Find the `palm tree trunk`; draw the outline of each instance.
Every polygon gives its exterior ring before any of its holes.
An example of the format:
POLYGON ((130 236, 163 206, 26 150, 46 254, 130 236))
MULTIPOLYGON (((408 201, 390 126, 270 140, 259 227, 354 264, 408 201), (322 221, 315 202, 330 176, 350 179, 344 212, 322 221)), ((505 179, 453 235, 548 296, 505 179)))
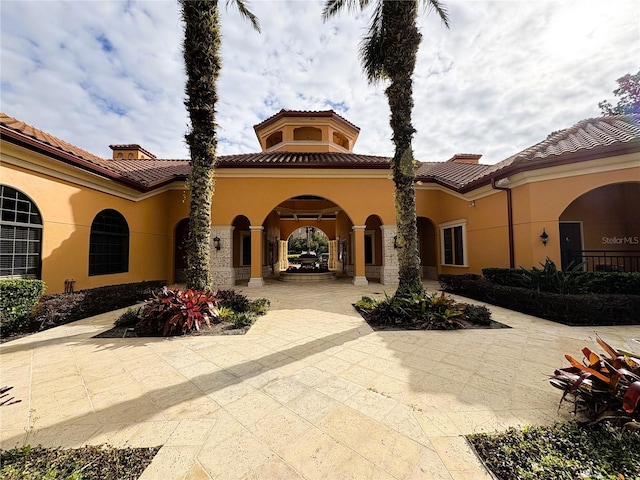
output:
POLYGON ((185 136, 191 155, 191 170, 189 178, 190 195, 189 236, 187 251, 187 287, 203 290, 211 287, 210 253, 211 231, 211 209, 214 187, 214 173, 217 143, 215 117, 215 108, 217 100, 216 82, 221 68, 220 55, 220 26, 217 0, 180 0, 185 27, 184 56, 187 77, 185 102, 191 121, 191 129, 185 136))
POLYGON ((393 178, 395 186, 395 201, 398 238, 399 286, 395 296, 402 296, 423 291, 420 275, 416 213, 415 188, 415 163, 411 143, 415 130, 412 125, 411 117, 413 108, 412 81, 411 77, 415 69, 416 57, 421 37, 416 25, 417 15, 417 1, 386 1, 383 6, 387 41, 387 49, 384 68, 390 78, 391 83, 386 90, 391 114, 390 123, 393 133, 392 139, 395 146, 393 161, 393 178))

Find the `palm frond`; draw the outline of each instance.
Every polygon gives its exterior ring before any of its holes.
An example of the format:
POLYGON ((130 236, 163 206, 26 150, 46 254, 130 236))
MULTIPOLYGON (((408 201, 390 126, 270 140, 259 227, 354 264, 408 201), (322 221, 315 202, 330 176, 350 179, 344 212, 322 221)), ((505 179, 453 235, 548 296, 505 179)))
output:
MULTIPOLYGON (((384 64, 386 52, 386 41, 384 29, 383 1, 379 1, 372 15, 367 33, 361 40, 359 46, 359 55, 368 83, 374 83, 384 78, 384 64)), ((369 0, 360 0, 364 2, 369 0)))
POLYGON ((446 27, 449 28, 449 19, 448 8, 439 1, 441 0, 423 0, 428 11, 436 11, 438 15, 446 27))
POLYGON ((248 20, 256 31, 261 32, 261 30, 258 18, 249 10, 247 2, 240 0, 227 0, 226 5, 228 9, 229 3, 234 3, 241 15, 248 20))
MULTIPOLYGON (((372 0, 326 0, 323 8, 322 15, 323 21, 327 21, 330 18, 338 14, 341 10, 346 9, 351 12, 356 12, 365 9, 372 0)), ((382 0, 379 1, 382 3, 382 0)))

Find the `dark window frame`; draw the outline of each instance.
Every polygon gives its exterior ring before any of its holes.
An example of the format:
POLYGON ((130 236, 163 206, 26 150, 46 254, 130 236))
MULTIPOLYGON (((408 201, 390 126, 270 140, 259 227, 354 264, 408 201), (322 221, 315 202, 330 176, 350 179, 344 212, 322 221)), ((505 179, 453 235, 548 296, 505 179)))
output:
POLYGON ((0 278, 16 278, 41 279, 43 225, 42 216, 35 202, 20 190, 5 184, 0 184, 0 278))
POLYGON ((104 209, 95 216, 91 226, 89 250, 89 276, 94 276, 129 272, 129 246, 130 236, 128 224, 124 216, 119 212, 113 209, 104 209))

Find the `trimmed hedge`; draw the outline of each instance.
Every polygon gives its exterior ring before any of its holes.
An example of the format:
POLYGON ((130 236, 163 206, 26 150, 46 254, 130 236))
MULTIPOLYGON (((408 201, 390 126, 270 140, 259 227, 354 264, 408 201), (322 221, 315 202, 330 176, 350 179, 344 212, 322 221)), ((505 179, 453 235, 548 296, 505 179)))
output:
POLYGON ((11 279, 9 280, 0 280, 0 330, 4 333, 8 334, 25 327, 29 324, 29 319, 34 307, 46 289, 45 283, 41 280, 23 279, 11 279))
POLYGON ((560 294, 545 292, 539 292, 530 289, 500 285, 487 281, 478 275, 470 274, 463 275, 440 275, 440 284, 445 291, 542 318, 573 326, 620 325, 640 325, 640 295, 590 294, 586 295, 574 294, 560 294))
POLYGON ((43 296, 37 306, 35 314, 34 321, 40 324, 40 330, 68 323, 92 316, 133 305, 138 302, 149 299, 158 290, 167 283, 163 280, 107 286, 89 289, 67 294, 63 293, 43 296))
MULTIPOLYGON (((634 295, 640 295, 640 272, 596 272, 571 270, 573 271, 556 271, 553 280, 560 281, 564 280, 566 283, 570 283, 574 290, 567 293, 623 294, 634 295)), ((490 282, 500 285, 527 288, 535 288, 537 281, 544 280, 540 286, 540 290, 552 291, 553 289, 545 287, 544 279, 537 278, 530 270, 522 268, 515 269, 503 268, 483 268, 482 272, 485 279, 490 282)))

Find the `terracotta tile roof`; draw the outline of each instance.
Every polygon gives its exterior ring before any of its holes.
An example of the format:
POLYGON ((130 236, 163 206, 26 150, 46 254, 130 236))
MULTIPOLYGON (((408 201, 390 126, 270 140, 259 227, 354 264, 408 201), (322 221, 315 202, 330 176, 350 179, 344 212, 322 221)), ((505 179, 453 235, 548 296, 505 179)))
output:
POLYGON ((257 153, 222 156, 218 158, 218 167, 285 167, 289 166, 302 167, 331 168, 389 168, 391 160, 387 157, 355 154, 351 153, 310 153, 288 152, 271 152, 269 153, 257 153))
MULTIPOLYGON (((438 183, 460 191, 466 191, 488 183, 492 177, 502 177, 515 172, 582 160, 597 156, 616 155, 621 153, 640 152, 640 115, 603 117, 585 120, 572 127, 552 134, 545 140, 495 165, 487 165, 450 162, 436 162, 420 163, 417 172, 417 180, 438 183)), ((150 190, 161 185, 186 178, 190 170, 189 159, 104 159, 5 114, 0 112, 0 127, 17 139, 29 139, 18 143, 37 150, 41 144, 45 153, 86 170, 90 170, 143 190, 150 190)), ((317 153, 271 152, 220 156, 218 160, 218 168, 362 168, 385 169, 390 167, 390 159, 386 157, 345 153, 317 153)))
POLYGON ((324 117, 335 118, 339 120, 359 132, 360 128, 332 110, 314 111, 281 109, 280 111, 270 117, 269 117, 253 127, 255 131, 263 128, 283 117, 324 117))
POLYGON ((482 172, 478 178, 470 180, 475 183, 483 178, 487 179, 497 175, 506 175, 509 171, 539 168, 546 166, 554 162, 575 161, 591 153, 602 154, 608 151, 617 151, 616 147, 634 149, 638 151, 637 143, 640 142, 640 114, 630 115, 609 116, 587 119, 582 121, 569 128, 550 134, 545 140, 514 155, 494 165, 482 172))
POLYGON ((456 188, 460 188, 470 181, 476 178, 491 167, 489 165, 473 164, 458 163, 447 161, 449 162, 440 162, 424 163, 420 165, 416 174, 416 180, 426 182, 431 181, 456 188))
POLYGON ((4 113, 0 111, 0 124, 8 129, 37 141, 45 144, 63 152, 101 166, 108 166, 108 160, 97 156, 89 152, 34 127, 4 113))
POLYGON ((154 159, 117 159, 110 162, 110 166, 112 170, 117 172, 121 175, 137 183, 146 187, 153 187, 168 183, 173 181, 186 179, 190 171, 190 164, 189 160, 169 159, 162 160, 154 159))

